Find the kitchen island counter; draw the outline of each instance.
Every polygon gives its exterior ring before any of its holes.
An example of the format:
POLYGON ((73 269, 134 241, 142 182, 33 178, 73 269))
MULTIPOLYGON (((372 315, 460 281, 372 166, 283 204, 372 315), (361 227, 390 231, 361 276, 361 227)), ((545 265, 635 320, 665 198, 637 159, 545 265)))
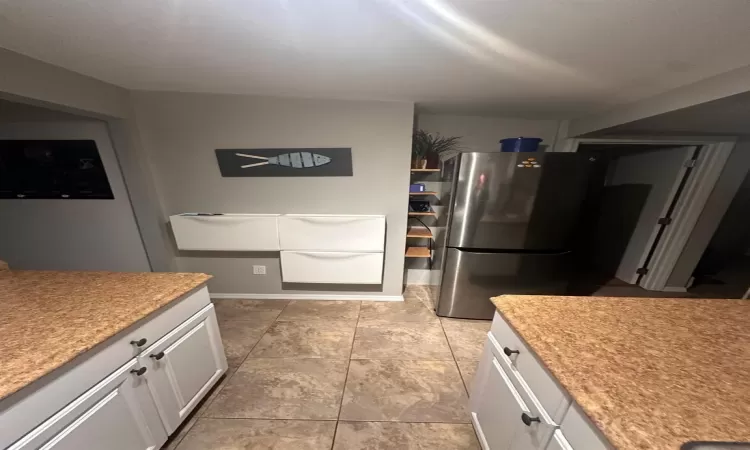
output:
POLYGON ((750 300, 529 296, 505 295, 491 299, 499 313, 604 436, 614 447, 622 449, 678 449, 688 441, 750 441, 750 300))
POLYGON ((96 272, 20 271, 1 271, 0 276, 0 366, 0 399, 7 397, 55 370, 183 296, 204 286, 211 277, 205 274, 187 273, 130 273, 96 272))

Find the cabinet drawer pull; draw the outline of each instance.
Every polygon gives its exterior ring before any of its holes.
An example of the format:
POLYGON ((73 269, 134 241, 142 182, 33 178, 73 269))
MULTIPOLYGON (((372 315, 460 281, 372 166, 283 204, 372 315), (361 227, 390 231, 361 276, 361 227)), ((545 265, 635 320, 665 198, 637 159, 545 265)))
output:
POLYGON ((142 338, 138 340, 133 340, 129 343, 137 347, 142 347, 147 344, 147 340, 146 338, 142 338))
POLYGON ((164 351, 160 351, 159 353, 148 355, 152 358, 158 361, 159 360, 161 360, 165 355, 164 351))
POLYGON ((504 353, 509 357, 513 354, 520 354, 519 350, 512 350, 508 347, 504 347, 503 350, 504 353))
POLYGON ((522 421, 526 426, 530 426, 534 422, 541 422, 540 418, 538 417, 532 417, 530 416, 526 413, 522 413, 521 417, 522 421))
POLYGON ((145 367, 140 367, 142 368, 130 370, 130 373, 133 373, 137 375, 137 376, 141 376, 145 374, 147 372, 147 368, 145 367))

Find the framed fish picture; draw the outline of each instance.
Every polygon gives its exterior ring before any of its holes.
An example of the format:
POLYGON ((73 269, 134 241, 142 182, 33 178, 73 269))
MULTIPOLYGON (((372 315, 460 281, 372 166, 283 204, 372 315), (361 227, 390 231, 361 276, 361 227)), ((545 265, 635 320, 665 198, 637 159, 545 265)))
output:
POLYGON ((215 149, 216 155, 222 177, 316 177, 353 176, 351 148, 282 148, 280 149, 215 149))

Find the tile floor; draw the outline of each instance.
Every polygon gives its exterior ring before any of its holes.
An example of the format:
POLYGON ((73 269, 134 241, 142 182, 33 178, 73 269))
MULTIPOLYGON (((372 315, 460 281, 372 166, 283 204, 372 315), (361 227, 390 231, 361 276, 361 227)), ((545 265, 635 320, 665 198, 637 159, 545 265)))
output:
POLYGON ((247 300, 218 300, 215 305, 230 368, 224 378, 164 447, 169 450, 246 449, 322 450, 397 449, 466 450, 480 448, 469 418, 467 394, 490 322, 437 318, 432 310, 431 290, 414 285, 406 289, 404 302, 247 300))

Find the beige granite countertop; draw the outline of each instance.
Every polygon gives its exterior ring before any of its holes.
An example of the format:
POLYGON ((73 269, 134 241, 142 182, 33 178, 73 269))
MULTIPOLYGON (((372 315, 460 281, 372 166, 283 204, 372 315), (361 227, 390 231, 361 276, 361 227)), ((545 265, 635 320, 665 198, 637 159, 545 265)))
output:
POLYGON ((496 307, 590 418, 617 449, 678 449, 686 441, 750 441, 750 301, 742 300, 525 296, 508 295, 492 298, 496 307))
POLYGON ((56 369, 185 294, 206 283, 211 277, 205 274, 189 273, 134 273, 27 271, 2 271, 0 277, 0 400, 10 395, 56 369))

